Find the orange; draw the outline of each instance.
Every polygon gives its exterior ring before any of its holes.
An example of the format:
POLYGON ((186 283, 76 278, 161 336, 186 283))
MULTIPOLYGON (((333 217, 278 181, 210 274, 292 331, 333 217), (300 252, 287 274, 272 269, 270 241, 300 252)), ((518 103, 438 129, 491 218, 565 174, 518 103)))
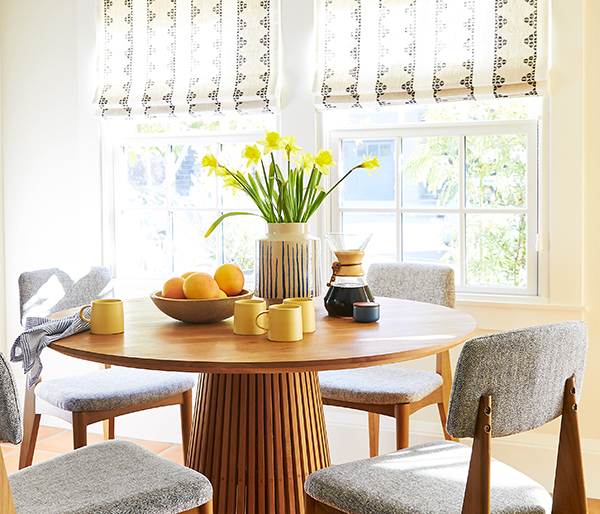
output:
POLYGON ((162 296, 166 298, 170 298, 181 299, 185 298, 184 291, 183 292, 184 279, 180 277, 173 277, 165 282, 162 289, 162 296))
POLYGON ((220 289, 224 291, 229 296, 235 296, 240 294, 243 289, 244 283, 244 276, 240 268, 233 264, 222 264, 215 272, 214 278, 220 289))
POLYGON ((185 280, 183 286, 183 291, 187 299, 200 299, 219 298, 219 287, 213 278, 206 273, 201 272, 197 272, 188 276, 185 280))
POLYGON ((181 278, 185 279, 191 275, 192 274, 196 272, 194 271, 189 271, 181 275, 181 278))

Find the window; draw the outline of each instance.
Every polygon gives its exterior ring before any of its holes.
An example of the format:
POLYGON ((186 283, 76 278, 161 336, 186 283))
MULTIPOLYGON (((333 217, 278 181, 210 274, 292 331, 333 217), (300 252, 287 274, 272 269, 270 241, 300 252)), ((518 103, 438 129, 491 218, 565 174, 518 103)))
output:
POLYGON ((541 107, 539 99, 492 102, 459 102, 373 112, 351 111, 324 115, 331 148, 337 154, 338 170, 348 169, 366 154, 378 155, 381 167, 370 176, 356 173, 347 179, 332 200, 332 230, 348 232, 370 232, 374 234, 366 253, 365 261, 396 261, 445 263, 454 267, 458 292, 534 295, 538 293, 538 258, 535 248, 538 229, 538 113, 541 107))
POLYGON ((260 217, 240 216, 226 219, 209 238, 204 238, 207 228, 223 213, 240 209, 259 212, 244 194, 232 195, 231 189, 223 189, 221 180, 200 165, 202 158, 208 151, 236 167, 244 145, 264 136, 264 128, 272 129, 274 117, 237 117, 227 120, 222 118, 189 124, 181 122, 146 124, 136 124, 129 122, 111 122, 109 147, 112 151, 112 185, 114 232, 111 262, 115 263, 114 273, 117 278, 161 278, 191 270, 211 271, 224 262, 236 262, 252 281, 255 239, 264 233, 264 222, 260 217))

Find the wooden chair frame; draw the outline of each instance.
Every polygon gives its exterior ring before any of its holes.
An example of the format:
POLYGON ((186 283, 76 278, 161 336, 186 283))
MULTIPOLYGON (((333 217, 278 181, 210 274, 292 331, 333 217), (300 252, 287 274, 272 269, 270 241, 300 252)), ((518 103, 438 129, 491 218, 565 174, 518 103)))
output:
POLYGON ((437 404, 445 440, 457 441, 446 432, 446 421, 452 381, 452 375, 449 351, 445 351, 436 355, 436 372, 443 377, 443 385, 418 402, 399 404, 379 404, 357 403, 332 399, 323 397, 323 404, 348 408, 369 412, 369 442, 370 458, 379 455, 379 430, 380 424, 379 415, 386 415, 396 419, 396 450, 408 448, 409 442, 409 419, 410 415, 428 405, 437 404))
POLYGON ((136 405, 103 411, 85 412, 71 412, 60 409, 40 399, 35 397, 35 388, 40 379, 32 388, 26 389, 24 401, 23 424, 23 441, 21 445, 19 460, 19 470, 32 464, 42 414, 49 414, 71 423, 73 428, 73 444, 76 449, 87 445, 87 426, 100 421, 104 421, 104 440, 115 439, 115 418, 122 415, 168 405, 180 405, 183 455, 185 460, 188 452, 192 425, 193 397, 191 389, 181 393, 163 399, 136 405))
MULTIPOLYGON (((575 382, 571 376, 565 383, 559 444, 553 495, 552 514, 588 514, 577 410, 575 382)), ((491 506, 491 421, 492 405, 491 396, 482 396, 480 400, 468 476, 462 510, 462 514, 489 514, 491 506)), ((344 514, 342 511, 319 502, 305 493, 305 514, 344 514)))

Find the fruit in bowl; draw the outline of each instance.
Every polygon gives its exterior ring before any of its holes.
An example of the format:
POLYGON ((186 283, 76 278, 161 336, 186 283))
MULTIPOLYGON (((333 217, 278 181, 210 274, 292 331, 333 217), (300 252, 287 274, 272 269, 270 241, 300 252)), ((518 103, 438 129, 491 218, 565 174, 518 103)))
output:
POLYGON ((244 283, 244 277, 242 271, 236 266, 232 264, 224 264, 217 269, 213 278, 209 274, 202 272, 186 272, 180 277, 172 277, 164 283, 162 290, 153 292, 150 296, 154 304, 164 313, 172 318, 191 323, 209 323, 223 320, 233 315, 235 300, 251 298, 254 292, 243 289, 244 283))

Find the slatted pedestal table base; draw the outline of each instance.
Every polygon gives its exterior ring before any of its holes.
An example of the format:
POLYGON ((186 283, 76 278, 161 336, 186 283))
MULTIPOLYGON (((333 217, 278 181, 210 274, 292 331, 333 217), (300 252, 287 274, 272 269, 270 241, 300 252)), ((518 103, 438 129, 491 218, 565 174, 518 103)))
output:
POLYGON ((207 476, 213 485, 215 514, 295 514, 303 512, 303 484, 309 474, 330 465, 329 451, 317 374, 313 372, 272 374, 204 374, 198 389, 195 419, 187 465, 207 476))

